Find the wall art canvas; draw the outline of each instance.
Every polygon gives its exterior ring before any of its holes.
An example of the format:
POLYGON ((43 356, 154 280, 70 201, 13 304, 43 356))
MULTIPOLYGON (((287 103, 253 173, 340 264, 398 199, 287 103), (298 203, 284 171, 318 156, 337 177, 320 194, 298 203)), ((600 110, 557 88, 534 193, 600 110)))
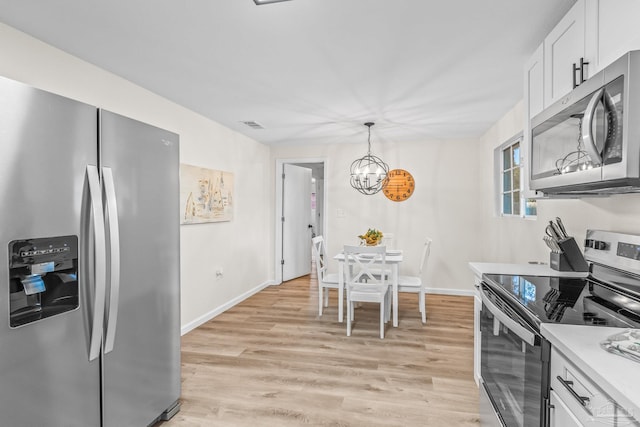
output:
POLYGON ((210 169, 184 164, 180 164, 180 192, 181 214, 181 224, 191 224, 226 221, 231 221, 233 217, 233 192, 234 178, 231 172, 210 169))

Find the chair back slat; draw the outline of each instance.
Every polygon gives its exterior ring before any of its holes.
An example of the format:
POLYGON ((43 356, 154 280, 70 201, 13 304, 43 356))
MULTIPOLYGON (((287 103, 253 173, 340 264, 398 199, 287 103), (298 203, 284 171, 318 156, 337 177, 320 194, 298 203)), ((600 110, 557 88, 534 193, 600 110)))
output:
POLYGON ((360 284, 381 284, 383 285, 387 283, 387 278, 385 274, 379 275, 379 269, 384 271, 386 264, 386 246, 353 246, 345 245, 344 250, 346 265, 349 266, 345 269, 346 281, 347 284, 356 286, 360 284))
POLYGON ((323 236, 317 236, 312 239, 312 244, 314 251, 314 256, 316 264, 317 275, 319 280, 323 280, 325 276, 327 269, 324 258, 325 258, 325 254, 324 241, 323 236))
POLYGON ((432 241, 432 239, 431 238, 427 238, 423 247, 422 256, 421 254, 420 264, 418 272, 418 276, 421 276, 423 271, 426 264, 426 262, 430 254, 430 249, 432 241))

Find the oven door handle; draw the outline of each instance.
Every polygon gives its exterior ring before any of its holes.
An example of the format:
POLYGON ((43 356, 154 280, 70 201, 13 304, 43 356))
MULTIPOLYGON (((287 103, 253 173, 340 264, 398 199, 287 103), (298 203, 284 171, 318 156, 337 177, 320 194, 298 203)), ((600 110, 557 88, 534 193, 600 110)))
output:
POLYGON ((535 333, 524 327, 499 309, 486 295, 481 285, 480 290, 481 298, 483 303, 494 316, 496 318, 509 329, 525 342, 532 346, 535 346, 535 333))

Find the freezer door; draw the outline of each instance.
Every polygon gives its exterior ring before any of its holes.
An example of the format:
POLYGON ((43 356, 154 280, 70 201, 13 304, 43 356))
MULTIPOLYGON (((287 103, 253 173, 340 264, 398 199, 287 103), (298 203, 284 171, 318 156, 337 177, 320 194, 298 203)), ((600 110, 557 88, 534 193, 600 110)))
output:
POLYGON ((0 225, 0 352, 0 424, 8 426, 97 426, 100 420, 100 370, 99 359, 89 363, 90 297, 93 292, 84 270, 90 263, 86 251, 88 242, 81 232, 81 212, 88 207, 83 197, 86 184, 86 169, 88 164, 97 165, 97 108, 33 88, 5 78, 0 78, 0 225), (53 245, 57 239, 37 239, 64 236, 63 241, 73 246, 77 241, 82 249, 76 257, 81 267, 66 259, 63 274, 49 270, 60 267, 59 263, 36 262, 44 252, 22 253, 35 265, 20 270, 15 261, 11 280, 9 272, 9 243, 13 241, 49 242, 53 245), (57 280, 67 281, 67 285, 58 284, 63 294, 66 286, 79 287, 79 298, 72 292, 55 296, 59 301, 72 295, 75 300, 68 310, 58 304, 55 312, 40 316, 38 310, 44 311, 45 304, 39 307, 37 300, 46 286, 50 286, 57 280), (20 274, 39 284, 31 289, 22 290, 20 274), (10 327, 10 306, 14 308, 14 327, 10 327))
POLYGON ((119 257, 119 278, 112 277, 107 292, 108 298, 114 294, 113 287, 119 284, 118 301, 109 300, 107 330, 117 321, 112 350, 107 331, 105 343, 104 368, 104 418, 106 427, 135 426, 147 426, 175 403, 180 395, 179 236, 179 151, 177 135, 110 112, 100 111, 100 150, 104 184, 108 186, 111 174, 118 213, 119 249, 110 251, 112 257, 119 257))

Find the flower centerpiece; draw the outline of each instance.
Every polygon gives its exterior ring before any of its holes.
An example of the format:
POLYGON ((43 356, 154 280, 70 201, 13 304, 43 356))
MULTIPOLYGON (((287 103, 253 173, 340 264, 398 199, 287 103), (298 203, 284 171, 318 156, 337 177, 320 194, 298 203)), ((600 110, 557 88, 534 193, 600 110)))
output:
POLYGON ((362 243, 368 246, 374 246, 378 245, 381 241, 383 237, 383 233, 378 230, 369 228, 366 233, 358 236, 361 239, 362 243))

